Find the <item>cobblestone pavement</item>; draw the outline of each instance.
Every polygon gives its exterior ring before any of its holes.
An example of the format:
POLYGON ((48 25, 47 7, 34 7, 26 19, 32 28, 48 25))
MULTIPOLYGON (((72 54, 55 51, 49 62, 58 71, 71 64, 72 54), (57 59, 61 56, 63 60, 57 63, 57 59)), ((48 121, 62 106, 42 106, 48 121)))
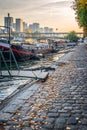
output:
POLYGON ((55 71, 51 71, 48 78, 45 82, 39 82, 35 84, 31 87, 26 89, 21 93, 17 95, 0 111, 0 130, 87 130, 87 46, 83 45, 80 45, 75 48, 70 54, 66 54, 67 56, 63 62, 56 62, 57 67, 55 71))

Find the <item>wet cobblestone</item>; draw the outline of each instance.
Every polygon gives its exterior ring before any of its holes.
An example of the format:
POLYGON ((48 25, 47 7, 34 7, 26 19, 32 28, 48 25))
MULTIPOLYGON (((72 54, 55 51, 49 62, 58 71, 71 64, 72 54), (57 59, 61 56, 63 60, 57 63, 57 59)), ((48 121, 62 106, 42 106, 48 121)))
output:
POLYGON ((86 130, 87 128, 87 64, 87 46, 83 45, 80 46, 78 46, 72 51, 68 54, 66 54, 65 59, 60 60, 56 62, 56 67, 57 65, 56 71, 51 71, 50 70, 48 79, 44 82, 39 82, 33 86, 29 88, 26 89, 18 95, 11 100, 0 112, 0 130, 86 130), (58 62, 61 62, 61 65, 58 66, 58 62))

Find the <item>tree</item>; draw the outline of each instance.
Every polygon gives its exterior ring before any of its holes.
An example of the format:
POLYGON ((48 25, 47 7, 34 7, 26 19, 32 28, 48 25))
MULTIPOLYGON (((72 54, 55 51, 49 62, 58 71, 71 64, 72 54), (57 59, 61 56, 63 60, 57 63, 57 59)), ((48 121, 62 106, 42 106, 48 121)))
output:
POLYGON ((82 27, 83 27, 84 38, 86 35, 87 37, 87 0, 74 0, 73 9, 75 10, 76 14, 76 18, 79 26, 82 27))
POLYGON ((79 38, 78 37, 75 32, 76 31, 71 31, 66 37, 66 39, 70 41, 71 42, 77 42, 79 38))

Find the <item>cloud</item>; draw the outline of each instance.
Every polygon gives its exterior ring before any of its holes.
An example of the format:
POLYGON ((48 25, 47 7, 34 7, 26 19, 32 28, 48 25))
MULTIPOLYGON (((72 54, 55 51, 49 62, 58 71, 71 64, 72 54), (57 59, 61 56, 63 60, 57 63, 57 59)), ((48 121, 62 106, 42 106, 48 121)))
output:
POLYGON ((35 14, 41 14, 45 15, 44 14, 46 15, 49 14, 47 15, 51 14, 58 15, 59 14, 60 16, 60 12, 61 12, 66 8, 70 8, 71 2, 73 0, 66 0, 60 1, 56 0, 58 1, 53 0, 55 1, 51 0, 53 1, 50 0, 50 3, 49 0, 46 2, 47 1, 37 4, 38 5, 33 4, 35 5, 28 7, 30 6, 26 6, 26 8, 23 8, 24 12, 29 12, 30 15, 34 13, 35 14))
POLYGON ((59 8, 64 7, 66 6, 66 7, 70 5, 71 1, 60 1, 58 2, 52 2, 44 5, 41 7, 55 7, 53 6, 57 7, 61 7, 59 8))
POLYGON ((33 10, 31 11, 39 9, 45 9, 55 7, 56 9, 56 7, 60 8, 65 6, 69 6, 71 0, 67 0, 59 1, 57 0, 55 3, 55 0, 49 0, 51 1, 47 0, 49 1, 43 0, 35 0, 37 1, 33 0, 7 0, 3 1, 5 0, 0 0, 0 9, 6 9, 4 10, 10 9, 11 11, 11 9, 15 10, 18 9, 16 10, 21 9, 19 10, 23 9, 24 10, 26 8, 30 10, 30 11, 33 10))

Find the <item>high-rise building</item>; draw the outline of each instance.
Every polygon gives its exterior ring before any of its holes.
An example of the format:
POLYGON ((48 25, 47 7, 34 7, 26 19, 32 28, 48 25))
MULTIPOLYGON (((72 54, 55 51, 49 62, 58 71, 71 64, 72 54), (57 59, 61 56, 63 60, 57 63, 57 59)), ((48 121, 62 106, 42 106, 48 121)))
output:
POLYGON ((35 32, 39 31, 39 27, 40 29, 39 25, 40 27, 39 23, 32 23, 34 24, 30 24, 29 27, 31 31, 31 32, 35 32))
POLYGON ((10 17, 10 16, 9 12, 7 17, 4 17, 4 26, 9 27, 10 27, 11 32, 13 28, 13 17, 10 17))
POLYGON ((33 23, 33 27, 35 32, 38 31, 39 31, 39 23, 33 23))
POLYGON ((19 32, 23 32, 23 20, 19 18, 17 18, 16 21, 16 31, 19 32))
POLYGON ((28 27, 26 22, 23 22, 23 31, 27 31, 26 30, 28 27))
POLYGON ((44 32, 44 30, 41 26, 41 28, 39 28, 39 32, 42 33, 44 32))
POLYGON ((53 32, 53 28, 45 27, 44 28, 44 32, 47 33, 52 33, 53 32))
POLYGON ((16 30, 16 23, 13 23, 13 26, 15 32, 16 30))

